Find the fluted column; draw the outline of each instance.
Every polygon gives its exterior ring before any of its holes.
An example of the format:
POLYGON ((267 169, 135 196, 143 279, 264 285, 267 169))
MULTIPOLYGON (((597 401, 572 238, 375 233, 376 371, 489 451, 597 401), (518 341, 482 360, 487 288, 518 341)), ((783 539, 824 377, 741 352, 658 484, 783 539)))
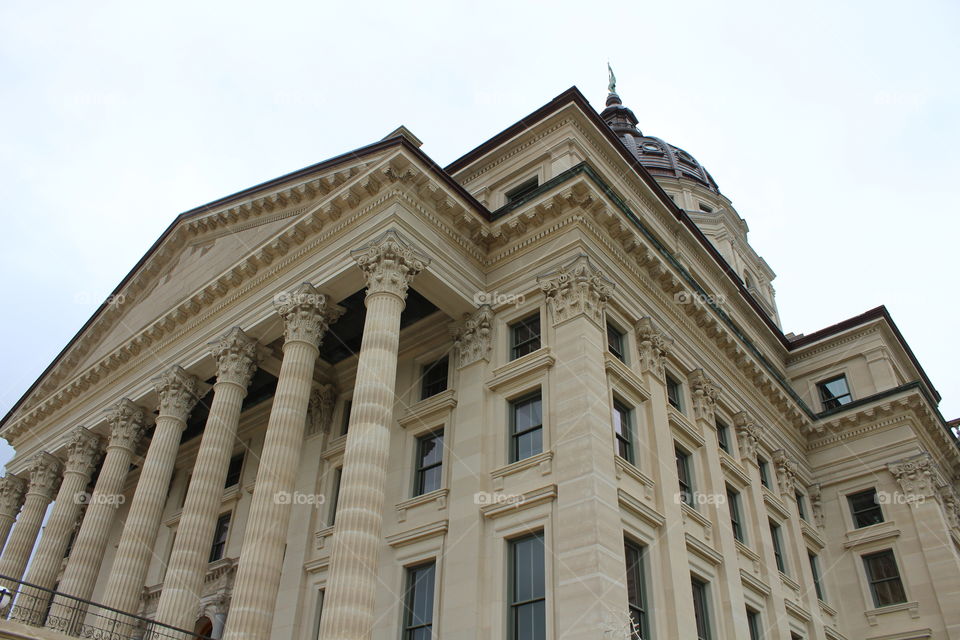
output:
POLYGON ((0 551, 4 548, 11 530, 23 503, 27 485, 27 481, 16 475, 8 474, 0 480, 0 551))
MULTIPOLYGON (((63 575, 58 586, 58 591, 79 598, 89 600, 94 589, 105 551, 110 530, 118 508, 122 501, 122 489, 130 467, 137 443, 144 432, 145 411, 126 397, 108 410, 107 421, 111 430, 105 456, 84 517, 74 543, 63 575)), ((50 617, 60 624, 68 617, 77 613, 71 601, 55 598, 50 617)))
POLYGON ((429 263, 428 259, 411 249, 392 230, 365 247, 354 252, 354 257, 367 278, 366 315, 354 389, 352 409, 345 452, 324 614, 320 634, 324 640, 369 640, 373 627, 378 553, 381 542, 382 514, 395 389, 400 319, 410 281, 429 263))
MULTIPOLYGON (((68 455, 60 488, 24 581, 48 589, 53 588, 73 531, 80 515, 81 507, 85 500, 84 491, 89 483, 94 467, 100 456, 101 439, 83 427, 77 427, 71 432, 70 441, 67 447, 68 455)), ((17 600, 18 607, 13 616, 31 625, 42 625, 50 595, 41 589, 25 588, 17 600)))
POLYGON ((182 628, 192 626, 207 566, 217 518, 243 401, 256 366, 256 342, 238 328, 234 328, 213 346, 212 353, 217 361, 218 369, 213 398, 180 519, 155 618, 158 622, 182 628))
POLYGON ((198 400, 199 381, 176 364, 166 371, 156 382, 155 388, 159 397, 159 413, 153 435, 129 510, 102 602, 106 606, 130 613, 137 612, 162 515, 182 433, 190 413, 198 400))
POLYGON ((227 640, 269 640, 279 584, 292 500, 282 499, 293 491, 300 460, 314 368, 323 336, 329 325, 343 313, 342 309, 331 306, 328 298, 309 284, 303 284, 291 294, 278 296, 277 311, 286 323, 282 364, 267 429, 242 547, 225 634, 227 640))

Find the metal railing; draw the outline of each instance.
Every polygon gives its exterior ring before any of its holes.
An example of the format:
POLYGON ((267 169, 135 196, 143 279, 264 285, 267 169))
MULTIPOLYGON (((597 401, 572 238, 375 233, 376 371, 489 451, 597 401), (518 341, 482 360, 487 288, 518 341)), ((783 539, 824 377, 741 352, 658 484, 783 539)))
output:
POLYGON ((212 640, 207 636, 170 626, 86 600, 32 584, 0 575, 0 624, 7 618, 30 626, 43 627, 74 637, 101 640, 212 640))

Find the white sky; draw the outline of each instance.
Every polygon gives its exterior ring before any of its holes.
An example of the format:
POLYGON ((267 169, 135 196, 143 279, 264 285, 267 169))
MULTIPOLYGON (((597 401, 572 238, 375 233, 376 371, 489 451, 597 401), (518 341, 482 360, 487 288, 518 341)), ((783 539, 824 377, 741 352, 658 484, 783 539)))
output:
MULTIPOLYGON (((8 410, 180 211, 379 139, 402 122, 425 142, 423 150, 443 166, 575 84, 600 109, 606 94, 606 61, 614 63, 621 98, 636 112, 642 130, 689 150, 705 165, 751 227, 750 242, 774 269, 784 331, 810 332, 884 303, 944 398, 941 408, 947 419, 960 415, 957 341, 953 338, 958 311, 955 246, 960 224, 952 187, 960 166, 956 61, 960 60, 960 4, 947 2, 682 2, 567 2, 275 3, 219 2, 5 2, 0 5, 0 183, 4 229, 0 259, 4 311, 0 317, 0 413, 8 410)), ((0 465, 11 454, 0 444, 0 465)))

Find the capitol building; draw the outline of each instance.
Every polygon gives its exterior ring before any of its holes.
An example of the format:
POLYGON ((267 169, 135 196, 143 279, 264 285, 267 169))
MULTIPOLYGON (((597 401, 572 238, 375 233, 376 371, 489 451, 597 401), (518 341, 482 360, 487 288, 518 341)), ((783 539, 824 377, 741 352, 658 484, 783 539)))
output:
POLYGON ((17 451, 0 482, 0 639, 455 640, 950 640, 960 636, 960 445, 938 408, 940 397, 884 306, 806 335, 783 332, 773 289, 774 270, 749 244, 747 223, 694 155, 647 132, 611 84, 602 113, 573 87, 444 168, 425 155, 415 134, 402 126, 381 140, 185 212, 175 220, 0 423, 0 435, 17 451))

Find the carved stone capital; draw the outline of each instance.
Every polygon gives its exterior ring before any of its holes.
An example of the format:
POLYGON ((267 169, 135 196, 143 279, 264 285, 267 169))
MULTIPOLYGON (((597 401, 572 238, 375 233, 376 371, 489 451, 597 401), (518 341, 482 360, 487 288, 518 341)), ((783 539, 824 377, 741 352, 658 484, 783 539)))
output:
POLYGON ((46 452, 37 453, 30 461, 29 468, 29 482, 27 493, 41 495, 48 500, 52 498, 62 479, 63 466, 61 460, 46 452))
POLYGON ((746 460, 755 461, 758 447, 762 430, 759 426, 755 424, 750 416, 746 412, 742 411, 733 416, 741 458, 746 460))
POLYGON ((185 423, 199 399, 199 380, 178 365, 174 365, 165 371, 155 382, 155 389, 159 397, 159 415, 175 418, 185 423))
POLYGON ((123 398, 107 411, 107 421, 110 426, 111 434, 108 445, 110 447, 120 447, 134 451, 145 429, 145 419, 146 415, 144 409, 137 405, 127 398, 123 398))
POLYGON ((0 515, 15 518, 23 502, 27 488, 27 481, 19 476, 7 474, 0 481, 0 515))
POLYGON ((87 476, 91 474, 102 453, 100 438, 84 427, 75 427, 70 434, 70 439, 67 447, 68 457, 65 468, 65 472, 72 472, 87 476))
POLYGON ((960 500, 955 492, 948 486, 944 486, 940 488, 940 499, 944 514, 950 527, 954 529, 960 529, 960 500))
POLYGON ((321 432, 327 433, 331 424, 336 396, 336 389, 334 385, 327 383, 313 389, 309 401, 307 419, 307 436, 314 435, 321 432))
POLYGON ((796 470, 796 464, 786 453, 782 448, 774 452, 773 457, 773 461, 776 469, 777 479, 781 494, 784 496, 791 497, 795 494, 796 490, 797 475, 796 470))
POLYGON ((916 456, 893 463, 887 465, 889 470, 899 482, 902 491, 909 501, 923 499, 937 496, 942 487, 947 486, 929 453, 925 452, 916 456))
POLYGON ((703 419, 711 423, 715 422, 715 410, 716 400, 718 392, 711 379, 706 376, 703 370, 698 368, 691 373, 688 377, 693 400, 694 415, 697 418, 703 419))
POLYGON ((606 279, 585 255, 581 255, 568 264, 561 267, 556 271, 538 276, 537 280, 544 294, 555 325, 583 314, 598 324, 602 325, 604 307, 614 288, 613 283, 606 279))
POLYGON ((811 505, 811 509, 814 519, 816 525, 819 529, 823 529, 824 525, 824 517, 822 505, 821 488, 819 484, 815 484, 808 487, 808 495, 811 505))
POLYGON ((330 324, 334 322, 345 312, 343 308, 332 304, 328 296, 319 292, 309 283, 303 283, 292 292, 278 294, 274 300, 275 309, 285 322, 285 343, 296 341, 306 342, 318 348, 330 324))
POLYGON ((217 362, 217 382, 228 382, 240 385, 244 390, 248 387, 257 366, 256 359, 257 342, 248 336, 239 327, 235 327, 229 331, 212 346, 211 352, 217 362))
POLYGON ((665 361, 673 342, 657 325, 650 316, 640 318, 635 328, 637 336, 641 371, 645 373, 649 372, 654 374, 658 379, 663 380, 665 376, 665 361))
POLYGON ((454 344, 457 354, 459 367, 464 367, 480 360, 489 360, 492 344, 492 326, 494 313, 490 305, 484 304, 471 314, 466 314, 462 326, 454 329, 454 344))
POLYGON ((408 288, 415 276, 430 264, 430 259, 412 247, 402 239, 396 231, 390 230, 364 247, 352 251, 351 255, 361 270, 365 273, 367 281, 367 296, 379 293, 390 293, 405 300, 408 288))

